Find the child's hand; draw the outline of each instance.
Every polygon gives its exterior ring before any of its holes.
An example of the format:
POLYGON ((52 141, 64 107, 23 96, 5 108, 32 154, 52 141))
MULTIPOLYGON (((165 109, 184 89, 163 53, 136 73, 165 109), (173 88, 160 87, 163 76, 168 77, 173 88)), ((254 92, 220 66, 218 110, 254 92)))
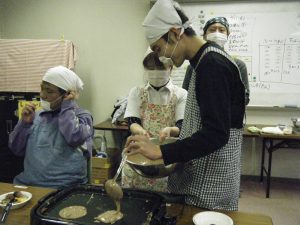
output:
POLYGON ((32 123, 34 118, 36 108, 35 104, 31 103, 28 104, 27 103, 23 109, 21 116, 22 120, 27 123, 32 123))
POLYGON ((147 137, 150 138, 150 137, 149 133, 145 130, 143 130, 139 133, 138 134, 138 135, 142 135, 147 137))
POLYGON ((159 138, 160 142, 166 141, 165 140, 166 138, 173 137, 178 137, 180 132, 180 131, 178 127, 166 127, 162 129, 159 134, 159 138))
POLYGON ((68 91, 65 95, 63 100, 68 100, 75 99, 76 95, 75 91, 68 91))
POLYGON ((160 142, 164 142, 166 138, 170 137, 171 133, 170 135, 171 131, 171 127, 166 127, 162 129, 159 133, 159 140, 160 142))

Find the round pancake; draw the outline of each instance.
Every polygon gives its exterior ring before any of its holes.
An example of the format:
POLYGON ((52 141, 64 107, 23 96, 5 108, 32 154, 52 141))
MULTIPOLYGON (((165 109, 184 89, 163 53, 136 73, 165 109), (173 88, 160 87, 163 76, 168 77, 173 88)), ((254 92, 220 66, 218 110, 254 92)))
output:
POLYGON ((68 206, 70 207, 66 207, 59 211, 59 215, 61 218, 68 219, 75 219, 80 218, 86 215, 87 214, 87 210, 86 207, 82 206, 68 206))

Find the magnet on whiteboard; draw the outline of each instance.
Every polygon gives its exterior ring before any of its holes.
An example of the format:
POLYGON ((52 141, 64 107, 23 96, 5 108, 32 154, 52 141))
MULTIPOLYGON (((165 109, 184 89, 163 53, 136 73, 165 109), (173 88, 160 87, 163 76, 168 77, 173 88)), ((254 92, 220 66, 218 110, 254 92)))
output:
POLYGON ((288 104, 283 106, 286 108, 297 108, 297 105, 288 104))

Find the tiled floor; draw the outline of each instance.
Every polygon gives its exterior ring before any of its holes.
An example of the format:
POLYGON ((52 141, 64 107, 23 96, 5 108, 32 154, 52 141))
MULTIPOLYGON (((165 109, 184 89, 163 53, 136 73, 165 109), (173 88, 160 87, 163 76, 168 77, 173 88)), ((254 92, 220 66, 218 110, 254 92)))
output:
POLYGON ((265 198, 265 183, 263 184, 258 181, 257 178, 243 178, 241 185, 241 195, 239 203, 239 210, 247 212, 259 213, 271 216, 273 221, 273 225, 300 225, 300 180, 272 179, 271 184, 270 198, 265 198))

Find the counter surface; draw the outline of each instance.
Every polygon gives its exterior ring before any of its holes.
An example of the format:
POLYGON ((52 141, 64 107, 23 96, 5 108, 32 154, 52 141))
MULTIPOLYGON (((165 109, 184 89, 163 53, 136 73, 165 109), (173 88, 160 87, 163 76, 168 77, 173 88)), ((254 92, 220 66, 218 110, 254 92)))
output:
MULTIPOLYGON (((25 189, 16 188, 13 184, 3 183, 0 182, 0 195, 8 192, 21 190, 30 192, 33 196, 31 200, 23 207, 18 209, 11 210, 6 220, 6 224, 11 225, 30 225, 30 213, 31 209, 38 201, 40 199, 49 193, 56 190, 53 189, 37 187, 29 187, 25 189)), ((233 219, 235 225, 272 225, 272 219, 268 216, 259 214, 255 214, 243 212, 223 212, 233 219)), ((196 207, 189 206, 185 206, 174 204, 168 207, 168 214, 175 215, 182 214, 178 216, 177 225, 193 225, 192 219, 193 215, 204 210, 196 207)), ((0 209, 1 215, 4 209, 0 209)))

